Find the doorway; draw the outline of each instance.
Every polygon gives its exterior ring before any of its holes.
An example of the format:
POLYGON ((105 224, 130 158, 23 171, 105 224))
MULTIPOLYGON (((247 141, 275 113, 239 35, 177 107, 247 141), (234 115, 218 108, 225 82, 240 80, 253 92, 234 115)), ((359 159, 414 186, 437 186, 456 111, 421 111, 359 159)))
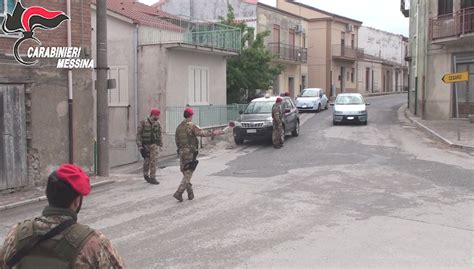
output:
POLYGON ((294 98, 295 96, 294 82, 294 78, 293 77, 289 77, 288 80, 288 87, 289 93, 291 98, 294 98))

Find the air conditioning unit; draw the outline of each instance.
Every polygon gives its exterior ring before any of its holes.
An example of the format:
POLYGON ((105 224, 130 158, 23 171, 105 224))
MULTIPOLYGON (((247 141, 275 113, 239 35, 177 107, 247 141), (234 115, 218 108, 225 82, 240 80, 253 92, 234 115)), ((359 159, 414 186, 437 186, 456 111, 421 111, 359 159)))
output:
POLYGON ((354 27, 352 24, 348 24, 346 28, 347 32, 352 32, 354 27))
POLYGON ((296 33, 303 33, 305 32, 305 28, 304 30, 303 25, 299 24, 297 25, 296 26, 296 33))

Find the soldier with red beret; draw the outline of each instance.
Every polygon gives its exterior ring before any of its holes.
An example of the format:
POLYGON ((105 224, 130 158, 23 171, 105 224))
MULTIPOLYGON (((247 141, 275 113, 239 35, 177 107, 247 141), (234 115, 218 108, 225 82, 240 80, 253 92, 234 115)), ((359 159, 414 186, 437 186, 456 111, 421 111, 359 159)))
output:
POLYGON ((152 108, 150 114, 150 116, 140 122, 139 126, 138 126, 136 139, 138 148, 141 154, 144 159, 143 170, 143 174, 144 178, 148 183, 156 185, 160 183, 156 180, 156 169, 158 157, 158 147, 163 147, 163 144, 161 132, 161 125, 159 119, 160 114, 160 110, 156 108, 152 108))
POLYGON ((13 268, 124 268, 124 263, 111 243, 103 234, 77 222, 78 214, 81 208, 83 197, 88 195, 91 190, 89 177, 80 167, 69 164, 64 164, 51 174, 48 179, 46 193, 49 204, 43 211, 42 216, 29 220, 24 221, 14 226, 7 236, 0 252, 0 269, 13 268))
POLYGON ((187 190, 188 199, 190 200, 194 199, 194 195, 191 182, 190 183, 192 175, 198 163, 197 158, 199 146, 197 137, 206 137, 217 136, 225 133, 222 131, 218 131, 210 132, 202 129, 191 121, 195 111, 189 107, 184 110, 184 119, 177 127, 175 135, 175 139, 180 160, 180 169, 183 174, 183 178, 178 188, 173 197, 182 203, 183 199, 182 194, 187 190))
POLYGON ((283 147, 284 137, 283 123, 281 106, 283 99, 284 98, 278 97, 277 97, 276 101, 272 108, 273 129, 272 138, 274 148, 279 149, 283 147))

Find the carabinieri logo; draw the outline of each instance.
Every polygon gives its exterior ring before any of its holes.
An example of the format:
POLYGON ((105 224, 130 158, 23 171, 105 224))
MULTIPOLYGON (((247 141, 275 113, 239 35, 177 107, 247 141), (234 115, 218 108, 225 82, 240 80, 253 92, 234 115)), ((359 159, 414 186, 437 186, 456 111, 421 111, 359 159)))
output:
POLYGON ((21 33, 24 35, 15 42, 13 51, 15 57, 18 62, 24 65, 32 65, 37 63, 39 61, 27 62, 22 59, 19 54, 19 48, 22 43, 27 40, 33 40, 41 46, 41 42, 33 35, 36 28, 51 30, 56 28, 64 21, 70 19, 63 11, 50 11, 38 6, 33 6, 26 9, 23 6, 20 1, 18 1, 12 14, 8 14, 2 26, 2 30, 7 33, 21 33))

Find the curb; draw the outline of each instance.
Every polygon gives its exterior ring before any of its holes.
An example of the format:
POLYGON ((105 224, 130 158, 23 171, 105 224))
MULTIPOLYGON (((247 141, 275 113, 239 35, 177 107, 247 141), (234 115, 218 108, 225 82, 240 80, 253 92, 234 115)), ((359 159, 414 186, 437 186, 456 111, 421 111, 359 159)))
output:
MULTIPOLYGON (((0 206, 0 212, 19 207, 35 203, 43 201, 47 199, 46 196, 40 196, 42 197, 34 198, 18 202, 3 206, 0 206)), ((103 181, 102 181, 92 184, 91 185, 92 188, 101 186, 111 184, 115 182, 114 180, 105 180, 103 181)))
POLYGON ((435 131, 431 129, 417 120, 413 117, 409 115, 409 113, 408 109, 405 109, 405 115, 411 122, 415 123, 418 127, 422 129, 433 137, 437 139, 451 147, 470 151, 474 151, 474 146, 470 146, 461 144, 454 143, 444 137, 435 131))
POLYGON ((406 94, 408 92, 381 92, 379 93, 371 93, 361 94, 365 97, 374 97, 390 95, 402 94, 406 94))

